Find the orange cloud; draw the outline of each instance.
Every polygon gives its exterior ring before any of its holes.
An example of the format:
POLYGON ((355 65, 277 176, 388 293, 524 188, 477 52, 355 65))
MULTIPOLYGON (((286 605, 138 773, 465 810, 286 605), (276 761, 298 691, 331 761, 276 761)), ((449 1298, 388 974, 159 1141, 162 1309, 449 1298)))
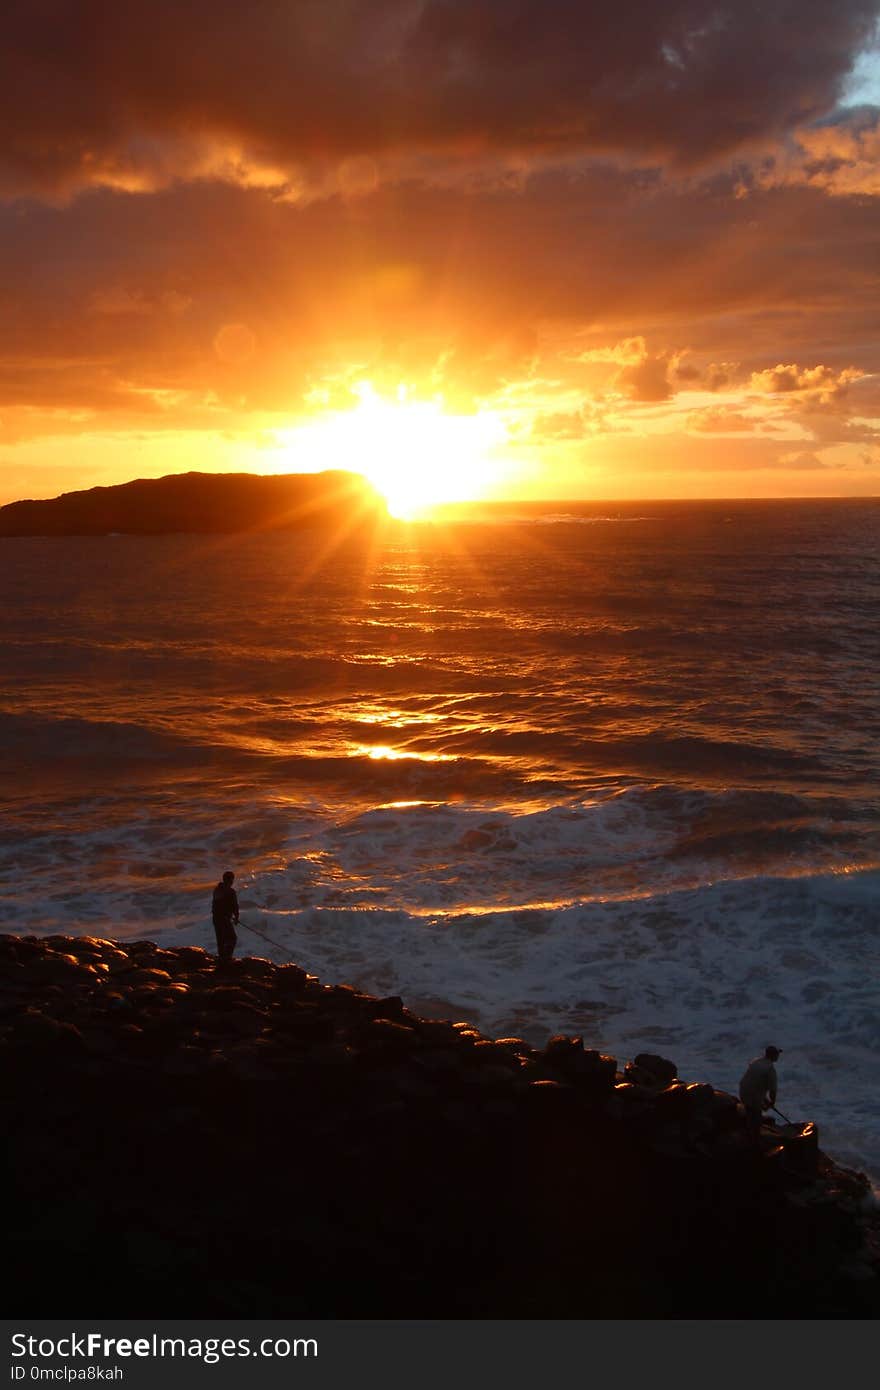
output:
POLYGON ((648 358, 648 353, 644 337, 634 336, 611 345, 588 349, 577 355, 574 360, 586 363, 613 363, 623 367, 639 366, 648 358))
POLYGON ((688 430, 709 434, 739 432, 751 432, 760 427, 760 420, 735 411, 719 408, 707 408, 692 413, 687 417, 686 426, 688 430))
POLYGON ((836 400, 847 391, 850 385, 865 375, 860 369, 848 367, 840 371, 821 365, 811 368, 802 368, 794 364, 777 366, 752 373, 749 382, 749 390, 771 394, 797 392, 825 403, 836 400))
POLYGON ((822 461, 815 452, 807 451, 795 451, 779 455, 779 465, 789 470, 798 471, 808 471, 824 469, 833 466, 822 461))
POLYGON ((613 386, 631 400, 648 403, 668 400, 677 389, 676 370, 679 360, 679 354, 663 352, 653 354, 646 352, 641 360, 622 367, 613 380, 613 386))

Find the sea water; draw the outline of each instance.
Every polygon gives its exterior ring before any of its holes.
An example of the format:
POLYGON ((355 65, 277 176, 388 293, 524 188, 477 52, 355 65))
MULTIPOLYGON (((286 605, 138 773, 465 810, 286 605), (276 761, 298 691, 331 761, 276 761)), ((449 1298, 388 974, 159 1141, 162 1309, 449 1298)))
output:
POLYGON ((7 539, 0 568, 0 712, 2 929, 22 933, 86 933, 214 948, 209 892, 223 870, 235 870, 241 901, 240 951, 297 961, 324 979, 402 995, 411 1007, 538 1043, 560 1030, 625 1060, 644 1050, 672 1057, 682 1076, 734 1090, 746 1062, 772 1042, 781 1048, 779 1105, 792 1120, 815 1119, 825 1148, 880 1179, 878 955, 880 824, 877 799, 880 734, 880 501, 528 505, 461 510, 447 523, 392 524, 357 544, 322 534, 7 539))

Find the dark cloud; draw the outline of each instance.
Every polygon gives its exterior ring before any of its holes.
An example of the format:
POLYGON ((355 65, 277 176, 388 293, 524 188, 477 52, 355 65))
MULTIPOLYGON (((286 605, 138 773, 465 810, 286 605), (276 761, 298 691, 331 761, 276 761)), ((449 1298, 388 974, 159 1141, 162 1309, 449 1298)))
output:
POLYGON ((330 164, 355 194, 373 189, 378 173, 369 161, 390 156, 609 153, 639 160, 694 164, 765 141, 830 112, 857 52, 872 33, 877 0, 623 0, 612 6, 574 0, 347 0, 185 0, 6 0, 0 56, 1 187, 8 192, 69 193, 94 184, 150 190, 179 178, 220 177, 249 184, 297 187, 306 170, 330 164))

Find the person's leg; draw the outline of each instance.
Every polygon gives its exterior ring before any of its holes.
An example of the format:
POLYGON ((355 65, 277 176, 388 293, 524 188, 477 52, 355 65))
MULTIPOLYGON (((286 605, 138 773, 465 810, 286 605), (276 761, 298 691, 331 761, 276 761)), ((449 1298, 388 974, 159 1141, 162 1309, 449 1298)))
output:
POLYGON ((760 1146, 760 1132, 762 1120, 762 1112, 760 1106, 754 1105, 746 1105, 746 1115, 747 1123, 751 1139, 756 1146, 760 1146))
POLYGON ((219 948, 218 953, 220 960, 225 961, 231 960, 237 939, 232 922, 230 920, 224 922, 220 931, 219 948))

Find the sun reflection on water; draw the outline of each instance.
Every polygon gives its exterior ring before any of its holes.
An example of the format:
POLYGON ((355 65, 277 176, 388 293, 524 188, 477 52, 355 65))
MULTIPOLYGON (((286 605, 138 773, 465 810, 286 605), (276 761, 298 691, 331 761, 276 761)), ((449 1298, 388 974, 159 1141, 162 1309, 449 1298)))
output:
POLYGON ((457 760, 453 755, 427 752, 416 752, 403 749, 397 749, 389 745, 358 745, 351 752, 350 756, 367 757, 374 761, 383 760, 391 761, 410 760, 425 762, 448 762, 457 760))

